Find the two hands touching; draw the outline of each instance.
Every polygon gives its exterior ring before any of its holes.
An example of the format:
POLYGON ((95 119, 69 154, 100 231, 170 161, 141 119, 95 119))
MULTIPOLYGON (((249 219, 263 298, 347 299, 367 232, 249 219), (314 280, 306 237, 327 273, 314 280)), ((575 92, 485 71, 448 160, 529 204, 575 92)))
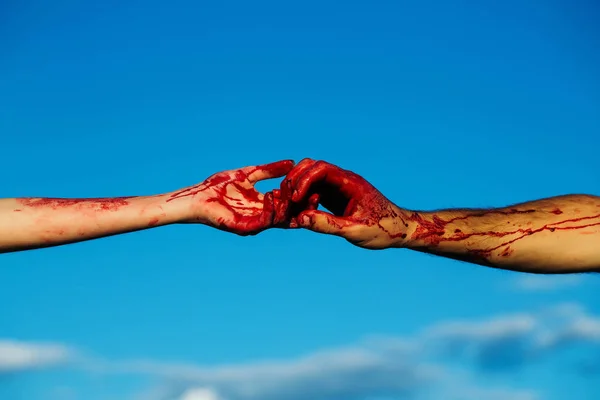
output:
POLYGON ((290 160, 220 172, 211 176, 201 183, 174 192, 152 196, 80 199, 36 198, 0 199, 0 253, 65 244, 176 223, 200 223, 240 235, 254 235, 271 228, 304 228, 320 233, 338 236, 357 246, 368 249, 405 248, 491 267, 533 273, 600 272, 600 197, 575 194, 537 200, 501 208, 479 209, 451 209, 428 212, 404 209, 393 203, 361 176, 327 162, 305 159, 296 165, 290 160), (263 194, 255 190, 255 184, 263 180, 282 177, 280 188, 263 194))
POLYGON ((254 235, 270 228, 305 228, 316 232, 340 236, 359 246, 372 249, 390 247, 406 238, 408 225, 404 222, 403 212, 363 178, 356 174, 325 162, 305 159, 295 166, 292 161, 281 161, 270 164, 217 173, 199 185, 174 192, 167 201, 191 196, 189 216, 182 222, 198 222, 240 235, 254 235), (259 180, 284 177, 279 188, 263 194, 253 187, 259 180), (318 210, 319 205, 330 212, 318 210))
POLYGON ((386 247, 395 236, 388 229, 396 228, 392 217, 398 215, 398 209, 364 179, 355 174, 328 163, 306 159, 296 165, 289 160, 219 172, 209 177, 199 184, 168 193, 151 196, 100 198, 28 198, 0 199, 0 253, 58 245, 177 223, 202 224, 243 236, 254 235, 271 228, 306 228, 319 232, 339 235, 365 247, 386 247), (263 180, 283 177, 280 188, 263 194, 255 189, 255 184, 263 180), (332 212, 326 213, 317 209, 320 204, 332 212))
POLYGON ((372 249, 399 247, 406 238, 409 227, 406 211, 396 206, 361 176, 326 162, 304 159, 296 166, 290 161, 281 161, 270 164, 217 173, 199 185, 176 192, 167 201, 188 196, 198 196, 192 200, 191 218, 187 218, 184 222, 198 222, 240 235, 254 235, 270 228, 304 228, 320 233, 341 236, 357 246, 372 249), (279 188, 263 194, 254 189, 254 184, 260 180, 284 177, 279 188), (317 209, 321 204, 328 212, 317 209))

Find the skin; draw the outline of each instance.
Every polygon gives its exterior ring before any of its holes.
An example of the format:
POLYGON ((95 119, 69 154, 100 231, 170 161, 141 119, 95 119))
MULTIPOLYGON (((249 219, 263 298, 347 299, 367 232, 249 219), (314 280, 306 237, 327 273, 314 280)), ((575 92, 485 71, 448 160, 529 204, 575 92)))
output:
POLYGON ((291 227, 299 227, 322 233, 340 236, 357 246, 369 249, 405 248, 491 267, 522 272, 550 274, 584 272, 600 272, 600 197, 588 195, 566 195, 518 204, 503 208, 485 209, 451 209, 427 212, 404 209, 394 204, 361 176, 323 161, 305 159, 292 169, 282 182, 280 197, 291 227), (297 212, 298 206, 315 197, 328 212, 318 210, 314 207, 297 212))
POLYGON ((203 224, 240 235, 254 235, 268 228, 305 228, 317 232, 341 236, 356 245, 367 249, 406 248, 497 268, 536 273, 600 272, 600 197, 586 195, 568 195, 539 200, 496 209, 453 209, 430 212, 414 211, 398 207, 359 175, 325 162, 305 159, 295 167, 291 160, 221 172, 211 176, 201 183, 174 192, 152 196, 80 199, 36 198, 0 199, 0 252, 6 252, 54 246, 177 223, 192 223, 203 224), (286 176, 279 189, 263 194, 254 189, 254 184, 261 180, 286 176), (317 210, 319 204, 331 212, 317 210))
POLYGON ((156 227, 176 223, 194 223, 206 225, 243 236, 256 234, 268 228, 288 225, 287 221, 279 220, 278 215, 284 218, 289 207, 283 207, 278 190, 264 194, 254 189, 255 183, 262 180, 281 177, 288 173, 294 165, 293 161, 285 160, 265 165, 253 166, 216 173, 199 184, 173 192, 159 195, 130 197, 77 199, 33 198, 0 199, 0 253, 54 246, 156 227))

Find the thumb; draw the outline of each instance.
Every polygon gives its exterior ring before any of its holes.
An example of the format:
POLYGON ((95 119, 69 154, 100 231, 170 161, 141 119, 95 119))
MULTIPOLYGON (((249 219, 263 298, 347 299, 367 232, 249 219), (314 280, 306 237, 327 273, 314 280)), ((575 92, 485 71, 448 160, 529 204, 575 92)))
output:
POLYGON ((318 210, 307 210, 298 215, 297 220, 298 226, 315 232, 339 236, 345 237, 348 233, 349 228, 354 225, 352 222, 344 218, 336 216, 332 214, 318 210))

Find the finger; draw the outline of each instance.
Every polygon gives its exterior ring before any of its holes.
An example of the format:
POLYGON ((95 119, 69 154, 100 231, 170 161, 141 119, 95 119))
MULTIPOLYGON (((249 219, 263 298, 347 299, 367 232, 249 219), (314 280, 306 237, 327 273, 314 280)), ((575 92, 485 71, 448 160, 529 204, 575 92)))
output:
POLYGON ((282 199, 281 191, 275 188, 272 192, 274 213, 273 220, 273 225, 278 225, 285 224, 288 218, 289 210, 289 201, 286 199, 282 199))
POLYGON ((351 221, 333 215, 319 210, 311 210, 307 211, 303 211, 296 219, 298 226, 316 232, 344 237, 349 234, 348 229, 354 225, 351 221))
POLYGON ((263 209, 260 218, 260 230, 263 230, 273 226, 274 221, 275 217, 275 208, 273 195, 272 191, 265 194, 263 204, 263 209))
POLYGON ((319 160, 311 169, 306 171, 297 181, 293 187, 293 192, 292 199, 294 202, 298 202, 306 196, 311 186, 317 182, 323 181, 335 187, 341 187, 343 184, 343 178, 341 177, 343 170, 336 166, 319 160))
POLYGON ((291 198, 291 190, 295 184, 296 179, 304 173, 304 172, 317 162, 309 158, 305 158, 292 169, 287 175, 285 179, 281 182, 281 186, 282 196, 286 198, 291 198))
POLYGON ((267 179, 282 177, 292 170, 294 166, 294 160, 284 160, 263 165, 243 168, 242 171, 247 174, 247 179, 252 183, 267 179))
POLYGON ((320 196, 318 193, 314 193, 309 197, 307 207, 306 205, 306 210, 317 210, 319 205, 320 196))
POLYGON ((307 169, 317 162, 317 161, 313 160, 309 158, 305 158, 299 162, 288 174, 286 178, 286 180, 293 181, 307 169))
MULTIPOLYGON (((320 195, 317 193, 313 193, 309 198, 304 208, 300 213, 303 211, 310 211, 317 210, 319 205, 320 195)), ((291 214, 293 214, 289 217, 288 226, 291 228, 298 228, 299 226, 297 221, 298 217, 297 212, 292 205, 291 207, 290 206, 288 201, 288 208, 291 208, 291 214)))

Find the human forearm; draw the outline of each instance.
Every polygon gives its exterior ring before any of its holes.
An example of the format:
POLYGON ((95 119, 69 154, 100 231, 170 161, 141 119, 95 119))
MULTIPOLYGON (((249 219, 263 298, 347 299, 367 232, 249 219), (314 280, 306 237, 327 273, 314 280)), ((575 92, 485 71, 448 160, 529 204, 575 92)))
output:
POLYGON ((402 212, 401 216, 408 227, 406 239, 396 241, 394 246, 406 248, 493 267, 518 271, 538 273, 561 273, 595 271, 600 271, 600 197, 585 195, 568 195, 519 204, 510 207, 484 210, 445 210, 433 212, 402 212))
POLYGON ((411 211, 396 206, 364 178, 353 172, 323 161, 304 159, 290 171, 281 185, 281 194, 290 204, 289 209, 300 206, 312 196, 318 196, 318 201, 328 212, 316 209, 300 211, 293 220, 295 225, 316 232, 343 237, 356 246, 371 249, 402 247, 497 268, 536 273, 600 272, 600 197, 585 195, 568 195, 528 202, 504 208, 468 210, 453 209, 430 212, 411 211))
POLYGON ((0 199, 0 253, 43 247, 53 246, 134 231, 177 222, 184 218, 186 210, 182 203, 168 202, 169 194, 164 195, 132 197, 79 199, 34 198, 0 199))
POLYGON ((295 165, 290 159, 277 162, 216 173, 200 183, 165 194, 153 196, 79 199, 37 198, 0 199, 0 253, 53 246, 150 228, 173 223, 203 224, 241 235, 254 235, 266 229, 280 225, 284 222, 276 216, 283 215, 278 190, 263 195, 254 188, 256 182, 283 176, 295 165))

